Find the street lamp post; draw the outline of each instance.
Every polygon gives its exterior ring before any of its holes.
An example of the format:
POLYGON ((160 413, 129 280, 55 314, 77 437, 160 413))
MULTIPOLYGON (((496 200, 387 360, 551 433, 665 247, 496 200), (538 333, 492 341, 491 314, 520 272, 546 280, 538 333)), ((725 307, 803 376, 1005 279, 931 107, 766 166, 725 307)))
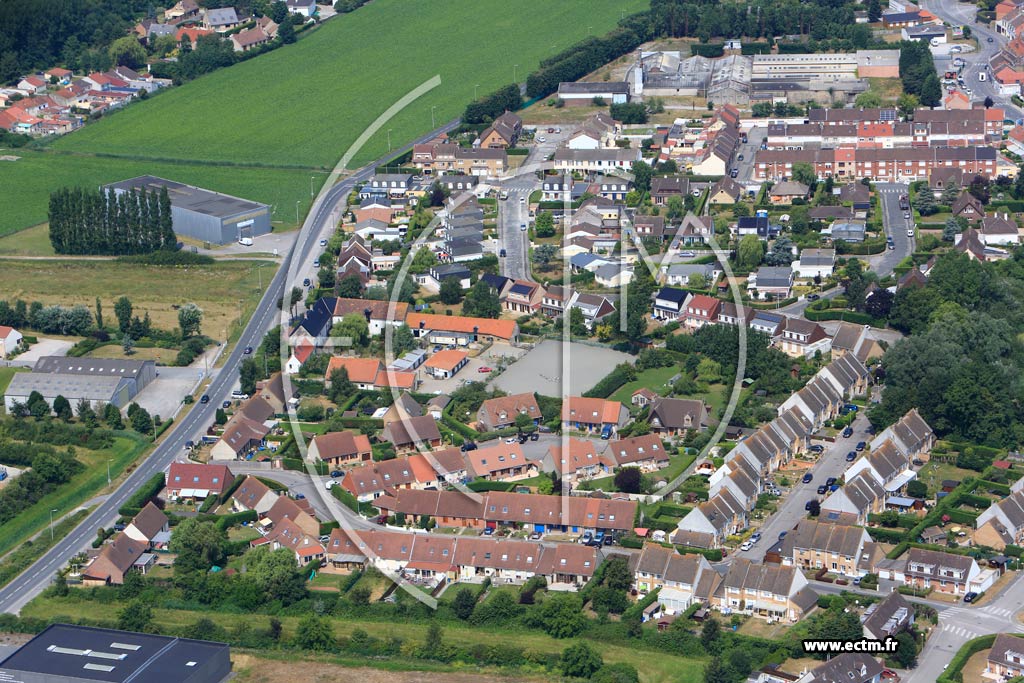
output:
POLYGON ((296 203, 296 222, 298 225, 299 219, 299 209, 300 201, 302 200, 297 200, 296 203))
POLYGON ((108 487, 111 483, 110 466, 112 459, 108 459, 106 464, 107 466, 107 475, 108 487))
POLYGON ((392 149, 391 140, 390 134, 391 136, 392 129, 388 128, 390 129, 387 129, 387 141, 388 149, 389 153, 392 149))
POLYGON ((474 87, 474 100, 476 100, 478 96, 478 92, 479 84, 475 84, 474 87))
POLYGON ((516 82, 517 82, 517 74, 518 64, 514 64, 514 76, 513 81, 516 82))
POLYGON ((311 200, 314 196, 313 191, 313 182, 315 178, 316 177, 312 176, 310 178, 310 192, 311 200))
POLYGON ((50 526, 49 524, 50 531, 51 543, 54 539, 53 528, 53 513, 58 511, 56 509, 51 509, 50 512, 50 526))
POLYGON ((436 127, 435 120, 435 115, 436 105, 432 105, 431 110, 431 122, 432 120, 431 127, 432 129, 436 127))

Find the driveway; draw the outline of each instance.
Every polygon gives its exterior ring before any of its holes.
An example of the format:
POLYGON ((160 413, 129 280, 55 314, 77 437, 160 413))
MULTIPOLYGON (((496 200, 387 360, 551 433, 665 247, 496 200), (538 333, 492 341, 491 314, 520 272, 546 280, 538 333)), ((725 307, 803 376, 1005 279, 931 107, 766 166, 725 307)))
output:
POLYGON ((422 373, 422 382, 419 389, 421 393, 433 394, 444 393, 449 394, 468 382, 479 381, 487 381, 496 376, 489 373, 481 373, 480 368, 484 367, 495 368, 500 358, 504 357, 519 358, 527 352, 523 349, 504 344, 496 343, 476 357, 470 357, 467 365, 463 368, 453 377, 446 379, 436 379, 425 372, 422 373))
POLYGON ((33 366, 38 359, 45 356, 66 356, 67 352, 74 344, 74 342, 65 340, 45 338, 39 338, 37 343, 32 345, 27 351, 19 355, 11 361, 11 365, 16 365, 33 366))
MULTIPOLYGON (((800 521, 806 517, 805 504, 812 499, 825 499, 816 492, 818 486, 824 484, 828 477, 842 477, 848 465, 844 457, 849 451, 854 450, 858 441, 870 441, 870 436, 866 430, 869 425, 862 409, 853 424, 854 434, 848 438, 837 437, 834 444, 824 443, 826 450, 809 470, 803 470, 785 475, 791 480, 790 490, 783 496, 777 510, 759 530, 763 537, 761 541, 750 550, 739 554, 747 559, 763 561, 765 553, 778 541, 778 535, 784 531, 790 531, 800 521), (805 485, 800 479, 805 471, 811 471, 813 480, 805 485)), ((778 483, 781 478, 781 473, 776 473, 774 480, 778 483)))

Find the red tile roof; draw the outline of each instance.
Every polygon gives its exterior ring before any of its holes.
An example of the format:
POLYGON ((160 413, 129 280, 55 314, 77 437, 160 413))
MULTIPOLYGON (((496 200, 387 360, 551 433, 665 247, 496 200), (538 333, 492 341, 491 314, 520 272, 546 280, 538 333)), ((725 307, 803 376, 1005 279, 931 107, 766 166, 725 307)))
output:
POLYGON ((424 363, 425 367, 435 368, 450 372, 462 363, 468 358, 467 352, 449 349, 445 349, 436 353, 424 363))
POLYGON ((227 485, 234 481, 234 476, 228 467, 224 465, 176 462, 171 464, 167 475, 166 486, 171 489, 205 489, 217 494, 221 493, 227 485))
POLYGON ((456 332, 470 334, 475 332, 480 335, 491 336, 508 340, 516 335, 518 326, 515 321, 508 320, 416 313, 409 313, 406 319, 408 326, 414 330, 422 326, 426 329, 456 332))

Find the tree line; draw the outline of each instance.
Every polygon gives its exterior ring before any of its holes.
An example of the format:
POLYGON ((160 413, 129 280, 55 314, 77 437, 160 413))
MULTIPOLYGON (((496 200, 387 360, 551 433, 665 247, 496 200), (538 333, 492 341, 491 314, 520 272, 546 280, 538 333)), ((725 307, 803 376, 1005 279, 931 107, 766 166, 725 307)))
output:
POLYGON ((63 188, 51 193, 48 212, 51 243, 57 254, 92 255, 120 255, 148 253, 161 249, 172 249, 176 247, 176 239, 172 227, 171 203, 165 186, 159 193, 133 190, 117 193, 112 189, 63 188))

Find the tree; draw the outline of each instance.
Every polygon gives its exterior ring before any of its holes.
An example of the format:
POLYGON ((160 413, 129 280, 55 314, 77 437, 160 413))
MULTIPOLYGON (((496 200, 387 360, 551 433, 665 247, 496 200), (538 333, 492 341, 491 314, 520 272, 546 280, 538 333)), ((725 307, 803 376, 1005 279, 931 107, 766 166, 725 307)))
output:
POLYGON ((764 259, 765 264, 769 266, 788 266, 797 258, 793 253, 795 245, 790 239, 784 236, 780 236, 773 243, 771 248, 765 256, 764 259))
POLYGON ((134 35, 129 35, 115 40, 110 46, 108 50, 111 59, 115 64, 133 69, 143 66, 146 62, 147 56, 145 50, 134 35))
POLYGON ((347 368, 342 367, 332 371, 329 377, 330 385, 328 396, 334 403, 339 404, 356 392, 355 386, 349 378, 347 368))
POLYGON ((845 280, 844 278, 845 291, 848 301, 848 305, 851 309, 859 311, 864 308, 866 294, 869 283, 868 279, 865 275, 862 262, 859 259, 853 258, 848 260, 844 272, 845 280))
POLYGON ((880 19, 882 14, 879 0, 868 0, 867 7, 868 19, 870 23, 878 22, 880 19))
POLYGON ((534 247, 532 254, 532 260, 541 267, 542 270, 545 270, 547 266, 555 256, 558 248, 553 244, 541 244, 534 247))
POLYGON ((650 165, 643 161, 635 161, 631 168, 633 176, 634 185, 638 191, 644 192, 648 192, 650 189, 651 178, 653 174, 653 170, 650 165))
POLYGON ((122 341, 122 348, 125 355, 128 356, 132 355, 134 352, 134 342, 129 334, 124 334, 122 341))
POLYGON ((289 309, 293 311, 296 305, 303 300, 304 296, 304 290, 300 287, 296 286, 291 289, 289 300, 289 309))
POLYGON ((904 117, 912 116, 915 110, 920 106, 920 102, 917 96, 907 93, 905 93, 900 95, 897 101, 897 108, 904 117))
MULTIPOLYGON (((346 298, 361 298, 363 294, 363 284, 358 275, 352 274, 346 276, 337 282, 337 289, 339 297, 346 298)), ((327 268, 333 272, 333 268, 327 268)))
POLYGON ((337 345, 346 346, 365 347, 369 342, 369 324, 365 316, 359 313, 349 313, 344 316, 341 321, 334 325, 331 331, 331 336, 337 345))
POLYGON ((269 8, 269 16, 278 25, 285 23, 290 19, 288 9, 286 4, 283 0, 279 0, 272 3, 269 8))
POLYGON ((97 329, 102 330, 104 327, 103 313, 102 308, 102 304, 100 298, 96 296, 95 303, 95 315, 96 325, 97 329))
POLYGON ((488 283, 480 279, 470 290, 463 302, 462 312, 464 316, 487 318, 499 318, 501 311, 501 305, 497 291, 488 283))
MULTIPOLYGON (((333 634, 332 624, 330 619, 315 614, 311 614, 300 620, 296 630, 295 645, 306 650, 329 652, 335 649, 337 644, 333 634)), ((285 23, 290 25, 290 21, 285 23)))
POLYGON ((559 661, 559 668, 564 676, 576 678, 589 679, 604 665, 601 655, 590 645, 586 642, 580 642, 567 647, 563 652, 559 661))
POLYGON ((755 270, 760 265, 764 252, 763 244, 757 235, 743 235, 740 241, 737 250, 737 265, 739 269, 749 271, 755 270))
POLYGON ((297 39, 294 25, 292 22, 290 17, 289 17, 279 24, 277 37, 281 42, 283 44, 290 44, 295 43, 297 39))
POLYGON ((55 397, 53 404, 53 411, 57 416, 59 418, 65 422, 69 422, 72 418, 73 414, 72 408, 70 403, 62 394, 55 397))
POLYGON ((987 204, 990 200, 990 183, 986 177, 979 175, 975 175, 972 179, 968 186, 968 192, 983 204, 987 204))
POLYGON ((579 307, 574 306, 570 308, 568 320, 570 335, 585 337, 589 335, 589 330, 586 325, 585 317, 582 311, 579 307))
POLYGON ((888 317, 892 307, 894 299, 894 295, 888 289, 878 289, 869 297, 865 300, 864 309, 865 313, 880 320, 884 320, 888 317))
POLYGON ((894 658, 900 665, 903 669, 911 669, 917 666, 917 648, 916 643, 912 635, 904 631, 895 636, 897 643, 897 649, 894 658))
POLYGON ((843 600, 834 600, 830 608, 815 615, 811 620, 808 637, 817 640, 826 640, 849 641, 859 640, 863 634, 863 628, 856 612, 845 612, 843 600))
POLYGON ((549 596, 542 604, 539 613, 539 620, 544 631, 549 635, 556 638, 567 638, 577 636, 586 626, 586 618, 582 612, 582 599, 576 594, 566 593, 549 596))
POLYGON ((250 395, 254 394, 256 389, 256 383, 260 376, 260 369, 254 358, 244 358, 239 368, 240 386, 240 390, 244 393, 250 395))
POLYGON ((448 277, 443 279, 440 287, 439 296, 441 302, 447 305, 454 305, 459 303, 462 299, 462 288, 458 277, 448 277))
MULTIPOLYGON (((993 100, 990 96, 986 96, 983 102, 983 106, 987 109, 992 107, 994 105, 994 101, 993 100)), ((965 29, 967 28, 966 26, 965 29)))
POLYGON ((153 431, 153 422, 151 417, 147 410, 136 404, 132 404, 138 408, 133 413, 130 418, 133 429, 142 434, 151 434, 153 431))
POLYGON ((812 165, 805 162, 793 163, 792 170, 792 179, 797 182, 801 183, 810 187, 817 181, 817 176, 812 165))
POLYGON ((701 629, 701 642, 706 652, 713 654, 717 652, 721 636, 721 626, 717 619, 713 617, 709 617, 704 620, 701 629))
POLYGON ((914 199, 913 206, 922 216, 932 215, 938 211, 938 206, 932 192, 926 191, 924 192, 918 192, 914 199))
POLYGON ((811 499, 808 504, 808 512, 811 517, 818 517, 821 511, 820 502, 816 499, 811 499))
POLYGON ((539 211, 536 216, 534 226, 534 233, 537 238, 546 238, 554 236, 556 232, 555 230, 553 216, 550 211, 539 211))
POLYGON ((876 93, 868 91, 857 96, 855 100, 855 104, 857 107, 870 108, 875 108, 880 107, 882 103, 880 96, 876 93))
POLYGON ((107 403, 104 407, 103 414, 103 419, 109 428, 115 430, 119 430, 124 428, 124 426, 120 411, 117 406, 111 403, 107 403))
POLYGON ((174 529, 170 543, 170 550, 178 554, 174 564, 175 572, 185 573, 195 571, 207 572, 214 566, 222 566, 226 558, 227 533, 212 522, 204 522, 194 518, 185 518, 174 529))
POLYGON ((30 415, 38 419, 48 416, 51 411, 50 406, 42 395, 38 391, 32 390, 26 402, 26 407, 30 415))
POLYGON ((919 96, 921 104, 926 107, 936 107, 941 103, 942 93, 942 88, 937 75, 934 70, 926 76, 921 86, 919 96))
POLYGON ((306 580, 302 570, 296 567, 294 550, 282 547, 272 551, 265 545, 254 549, 246 555, 248 574, 265 593, 269 600, 279 600, 286 606, 303 599, 307 596, 306 580))
POLYGON ((416 340, 411 330, 408 325, 403 324, 393 329, 392 336, 392 351, 395 357, 399 357, 412 350, 416 347, 416 340))
POLYGON ((620 310, 620 319, 623 314, 626 319, 626 334, 629 340, 635 342, 646 335, 651 296, 657 287, 652 275, 647 268, 638 268, 634 273, 634 277, 627 287, 627 304, 625 312, 620 310))
POLYGON ((954 182, 950 182, 944 189, 941 194, 940 200, 943 205, 952 205, 956 200, 960 193, 960 187, 954 182))
POLYGON ((178 311, 178 320, 183 339, 200 333, 201 326, 203 315, 203 311, 195 303, 187 303, 180 307, 178 311))
POLYGON ((459 619, 468 620, 472 614, 477 602, 477 597, 473 590, 469 588, 462 588, 457 593, 452 603, 452 608, 453 612, 459 619))
POLYGON ((424 245, 418 249, 413 258, 409 268, 409 272, 415 274, 421 274, 425 273, 433 266, 437 264, 437 255, 424 245))
MULTIPOLYGON (((606 664, 590 678, 591 683, 639 683, 639 676, 635 667, 623 662, 612 664, 606 664)), ((639 626, 640 622, 637 618, 634 623, 639 626)))
POLYGON ((641 493, 641 482, 642 478, 640 469, 636 467, 620 467, 614 476, 614 484, 617 490, 626 493, 632 493, 636 494, 641 493))
POLYGON ((517 413, 514 422, 514 424, 518 431, 521 432, 535 425, 530 417, 530 416, 524 413, 517 413))
POLYGON ((729 670, 726 668, 718 657, 713 657, 708 663, 704 671, 703 683, 732 683, 733 678, 729 670))
POLYGON ((94 427, 98 425, 98 420, 90 401, 83 398, 76 404, 76 415, 81 423, 89 427, 94 427))
POLYGON ((922 499, 927 498, 928 494, 927 485, 923 482, 916 479, 908 482, 906 491, 909 497, 922 499))
POLYGON ((648 119, 648 114, 646 106, 642 103, 636 102, 630 103, 619 103, 610 105, 609 112, 612 118, 626 124, 640 124, 647 123, 648 119))
POLYGON ((151 633, 155 631, 153 623, 153 613, 151 607, 140 600, 137 599, 130 602, 118 612, 118 617, 117 628, 126 631, 144 633, 151 633))
MULTIPOLYGON (((684 200, 678 196, 672 195, 668 200, 666 210, 666 219, 670 221, 679 221, 685 216, 686 208, 684 200)), ((687 195, 687 199, 692 196, 687 195)))
POLYGON ((124 333, 128 331, 131 323, 133 308, 131 301, 127 296, 121 296, 115 303, 114 312, 117 319, 120 332, 124 333))

